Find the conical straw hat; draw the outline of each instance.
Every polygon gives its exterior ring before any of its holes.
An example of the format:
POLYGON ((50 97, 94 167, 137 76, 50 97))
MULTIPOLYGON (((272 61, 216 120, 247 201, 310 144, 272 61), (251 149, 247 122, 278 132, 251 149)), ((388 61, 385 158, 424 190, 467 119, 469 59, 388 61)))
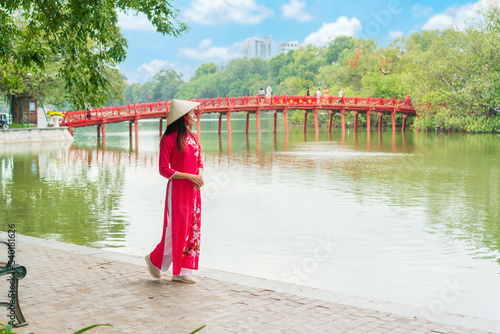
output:
POLYGON ((190 101, 173 99, 170 107, 170 111, 167 118, 167 126, 169 125, 181 117, 186 114, 191 110, 198 106, 201 103, 190 101))

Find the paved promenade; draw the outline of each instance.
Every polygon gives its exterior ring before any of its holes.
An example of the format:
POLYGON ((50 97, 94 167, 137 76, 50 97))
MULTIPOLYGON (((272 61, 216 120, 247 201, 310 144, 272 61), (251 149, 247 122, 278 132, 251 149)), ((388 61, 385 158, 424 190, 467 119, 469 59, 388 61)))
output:
MULTIPOLYGON (((27 266, 28 272, 27 277, 20 281, 20 303, 29 325, 15 331, 20 333, 31 332, 38 334, 67 334, 90 325, 101 323, 111 323, 114 327, 99 327, 87 333, 189 333, 203 325, 207 326, 198 333, 446 333, 500 333, 500 322, 455 315, 444 315, 432 322, 412 315, 408 306, 374 301, 310 288, 303 288, 272 281, 212 270, 200 270, 195 285, 171 282, 168 273, 160 280, 155 280, 148 275, 144 258, 23 236, 17 236, 17 262, 27 266)), ((6 297, 9 282, 5 282, 0 285, 6 297)), ((7 322, 7 310, 0 321, 7 322)), ((1 232, 0 239, 6 239, 6 234, 1 232)))

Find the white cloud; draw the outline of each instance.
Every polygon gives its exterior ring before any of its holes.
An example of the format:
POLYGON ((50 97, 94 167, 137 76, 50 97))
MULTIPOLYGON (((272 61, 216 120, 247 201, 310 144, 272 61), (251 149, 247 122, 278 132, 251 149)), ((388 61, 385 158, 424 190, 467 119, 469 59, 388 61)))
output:
POLYGON ((305 1, 295 0, 290 0, 290 3, 286 4, 282 6, 282 11, 283 17, 291 19, 294 19, 303 22, 312 20, 312 16, 309 14, 305 12, 306 3, 305 1))
POLYGON ((141 14, 136 15, 129 13, 126 14, 122 12, 118 12, 118 25, 124 30, 128 30, 151 31, 156 31, 155 27, 150 23, 145 15, 141 13, 141 14))
POLYGON ((430 18, 422 27, 423 30, 432 30, 437 29, 441 30, 453 25, 460 29, 464 27, 466 20, 476 17, 476 11, 483 8, 490 6, 500 6, 500 0, 480 0, 479 2, 472 4, 468 4, 460 6, 456 6, 448 8, 442 13, 436 15, 430 18))
POLYGON ((268 17, 273 15, 274 13, 271 9, 257 4, 254 0, 193 0, 183 14, 187 21, 208 25, 215 25, 224 24, 230 22, 234 22, 242 24, 258 24, 268 17))
POLYGON ((356 18, 351 18, 350 20, 346 17, 339 17, 336 22, 332 23, 323 23, 323 26, 316 32, 311 33, 304 41, 303 45, 311 44, 319 46, 324 46, 337 37, 342 36, 349 36, 354 37, 357 33, 361 31, 362 27, 360 21, 356 18))
POLYGON ((203 42, 200 42, 199 47, 203 49, 207 48, 208 47, 212 44, 212 40, 208 38, 201 41, 203 42))
POLYGON ((439 14, 432 17, 423 25, 422 29, 425 30, 432 30, 437 29, 441 30, 445 29, 453 24, 454 22, 453 18, 451 16, 444 14, 439 14))
POLYGON ((390 30, 389 35, 392 40, 394 40, 403 36, 404 34, 403 32, 398 30, 399 31, 391 31, 390 30))
POLYGON ((138 71, 143 72, 145 76, 149 76, 152 77, 163 68, 173 67, 173 64, 167 61, 164 61, 156 59, 148 63, 145 63, 141 65, 138 69, 138 71))
POLYGON ((145 63, 140 66, 134 71, 127 71, 120 69, 120 70, 127 78, 127 82, 130 84, 135 82, 142 84, 147 81, 151 81, 155 74, 159 72, 162 68, 171 68, 179 72, 173 63, 166 61, 155 59, 148 63, 145 63))
POLYGON ((186 47, 180 48, 179 51, 180 55, 190 59, 201 60, 227 60, 238 57, 241 55, 234 51, 235 47, 229 48, 222 47, 212 46, 212 39, 205 39, 198 45, 198 49, 186 47))

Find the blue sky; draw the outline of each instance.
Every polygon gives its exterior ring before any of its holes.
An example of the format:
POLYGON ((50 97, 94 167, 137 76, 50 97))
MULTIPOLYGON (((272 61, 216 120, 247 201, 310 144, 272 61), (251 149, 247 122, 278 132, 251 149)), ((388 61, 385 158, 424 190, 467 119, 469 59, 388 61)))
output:
POLYGON ((301 45, 310 44, 323 46, 338 36, 352 36, 358 38, 371 38, 380 46, 388 45, 396 37, 423 30, 443 29, 452 24, 459 26, 463 25, 464 20, 474 15, 475 9, 487 5, 500 6, 500 0, 445 0, 435 1, 423 0, 417 1, 389 0, 385 1, 367 0, 277 0, 273 1, 255 0, 186 0, 170 2, 179 12, 179 19, 189 25, 190 31, 177 38, 156 33, 154 29, 144 16, 119 13, 119 24, 129 44, 126 61, 118 65, 129 81, 142 83, 151 79, 154 74, 163 68, 171 68, 184 74, 184 80, 188 80, 200 63, 213 62, 217 64, 226 63, 235 58, 242 57, 241 45, 246 39, 254 37, 271 37, 273 41, 273 56, 278 53, 278 45, 283 42, 298 41, 301 45))

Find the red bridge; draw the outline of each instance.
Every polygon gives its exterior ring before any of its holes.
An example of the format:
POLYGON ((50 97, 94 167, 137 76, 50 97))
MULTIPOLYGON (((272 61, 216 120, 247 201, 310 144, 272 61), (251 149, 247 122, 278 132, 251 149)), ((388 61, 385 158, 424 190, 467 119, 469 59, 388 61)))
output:
MULTIPOLYGON (((371 112, 377 112, 379 117, 379 129, 381 129, 383 114, 391 115, 393 132, 396 130, 395 115, 400 112, 403 117, 402 131, 406 126, 406 119, 408 115, 416 115, 416 112, 407 100, 381 98, 337 97, 322 97, 318 99, 314 96, 283 96, 274 96, 270 98, 260 97, 243 97, 203 99, 195 99, 201 104, 194 110, 199 121, 204 113, 219 113, 219 123, 218 132, 221 133, 222 115, 226 114, 228 134, 232 133, 230 118, 232 112, 246 112, 246 133, 248 133, 249 123, 249 116, 252 112, 256 116, 257 131, 260 135, 260 124, 259 115, 262 110, 274 110, 274 133, 277 129, 277 113, 281 112, 283 115, 286 134, 288 131, 287 111, 291 109, 299 109, 304 110, 304 134, 306 130, 307 113, 312 112, 314 116, 315 130, 318 134, 318 111, 323 110, 328 110, 330 115, 329 122, 329 131, 331 131, 334 110, 340 112, 341 118, 342 131, 345 132, 345 124, 344 115, 346 111, 352 111, 355 115, 354 132, 358 127, 358 113, 365 113, 367 117, 367 129, 370 129, 370 117, 371 112)), ((129 127, 130 135, 132 135, 132 124, 135 124, 135 134, 137 139, 138 127, 138 121, 141 119, 160 118, 160 135, 162 131, 162 122, 168 115, 171 101, 159 101, 158 102, 109 107, 102 107, 90 110, 86 110, 67 112, 61 124, 69 127, 71 133, 72 128, 97 125, 98 129, 98 136, 105 136, 105 127, 106 123, 130 122, 129 127)), ((200 135, 200 122, 197 120, 197 131, 200 135)))

